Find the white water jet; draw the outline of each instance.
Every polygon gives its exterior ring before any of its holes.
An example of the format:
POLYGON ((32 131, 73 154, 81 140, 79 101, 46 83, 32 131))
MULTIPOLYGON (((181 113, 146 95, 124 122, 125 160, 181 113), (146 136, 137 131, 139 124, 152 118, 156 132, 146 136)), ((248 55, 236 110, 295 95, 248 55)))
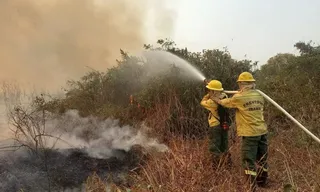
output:
POLYGON ((157 75, 161 73, 165 72, 170 69, 171 66, 174 65, 182 71, 184 76, 195 80, 204 81, 205 77, 200 71, 188 62, 181 58, 169 52, 158 50, 153 50, 151 51, 147 51, 143 52, 143 55, 146 59, 147 66, 145 67, 148 67, 147 71, 148 71, 150 75, 157 75))

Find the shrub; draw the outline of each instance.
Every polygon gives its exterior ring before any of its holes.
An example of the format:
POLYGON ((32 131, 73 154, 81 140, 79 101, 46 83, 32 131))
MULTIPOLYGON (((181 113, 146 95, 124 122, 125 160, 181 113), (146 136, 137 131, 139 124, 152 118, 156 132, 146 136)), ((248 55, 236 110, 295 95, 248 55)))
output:
MULTIPOLYGON (((318 135, 320 134, 320 128, 317 122, 320 118, 318 111, 320 110, 320 101, 319 94, 320 88, 319 84, 320 76, 320 54, 314 53, 309 51, 317 48, 309 48, 307 53, 300 49, 302 56, 295 56, 288 54, 279 54, 269 60, 267 64, 261 67, 261 70, 257 71, 258 86, 262 90, 282 106, 294 117, 304 125, 310 129, 310 131, 318 135)), ((273 107, 269 107, 270 105, 266 108, 266 114, 268 114, 268 121, 272 130, 275 131, 280 128, 289 127, 292 125, 291 121, 287 118, 279 111, 273 107)), ((299 137, 298 141, 312 141, 310 137, 305 134, 297 134, 299 137)), ((306 47, 299 44, 300 47, 306 47)))

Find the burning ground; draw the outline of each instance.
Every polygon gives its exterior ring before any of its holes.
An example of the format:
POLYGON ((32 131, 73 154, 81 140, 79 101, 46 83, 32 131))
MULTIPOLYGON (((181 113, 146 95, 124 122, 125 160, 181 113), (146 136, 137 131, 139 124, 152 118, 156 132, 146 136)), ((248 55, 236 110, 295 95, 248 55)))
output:
POLYGON ((1 163, 0 168, 1 176, 0 174, 1 182, 0 187, 1 191, 18 191, 22 189, 25 191, 51 191, 63 191, 69 189, 79 190, 83 188, 83 184, 90 175, 95 172, 102 178, 112 178, 112 182, 123 185, 128 184, 126 173, 135 168, 143 160, 143 156, 139 156, 138 149, 133 149, 127 152, 120 150, 114 150, 115 156, 105 159, 101 159, 90 157, 82 149, 72 149, 60 151, 48 149, 37 154, 29 153, 25 151, 7 154, 0 159, 1 163))
MULTIPOLYGON (((145 149, 160 151, 165 151, 167 147, 145 136, 142 131, 129 126, 120 127, 117 120, 109 119, 101 121, 93 117, 81 118, 76 111, 68 111, 62 116, 48 118, 46 124, 47 132, 43 136, 42 140, 45 141, 41 147, 33 145, 34 143, 26 137, 16 137, 18 142, 14 142, 15 146, 23 146, 17 150, 8 152, 3 152, 0 157, 0 176, 1 182, 0 187, 1 191, 17 191, 22 189, 25 191, 48 191, 79 190, 83 189, 83 184, 92 173, 96 172, 100 177, 116 184, 129 185, 129 181, 126 174, 131 170, 142 164, 146 157, 145 153, 145 149)), ((29 138, 34 138, 31 133, 29 138)), ((42 142, 39 138, 37 141, 42 142)), ((23 125, 20 121, 19 125, 23 125)))

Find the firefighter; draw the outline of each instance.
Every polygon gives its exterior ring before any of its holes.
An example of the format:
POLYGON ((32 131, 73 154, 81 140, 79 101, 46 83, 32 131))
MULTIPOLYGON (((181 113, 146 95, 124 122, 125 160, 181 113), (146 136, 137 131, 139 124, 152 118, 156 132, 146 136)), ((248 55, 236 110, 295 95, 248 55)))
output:
POLYGON ((209 132, 210 143, 209 148, 210 152, 212 153, 214 164, 220 166, 224 162, 231 166, 231 157, 228 151, 228 129, 230 124, 230 120, 228 111, 223 107, 212 100, 211 98, 216 97, 221 98, 219 99, 227 98, 227 95, 222 92, 223 90, 221 82, 217 80, 213 80, 209 82, 205 81, 206 85, 207 83, 206 87, 210 92, 204 96, 200 104, 209 111, 208 121, 210 129, 209 132))
POLYGON ((236 123, 238 136, 242 137, 241 155, 242 157, 242 165, 245 170, 245 174, 250 184, 252 191, 255 191, 256 185, 261 186, 265 186, 268 176, 268 169, 267 158, 268 154, 267 129, 263 114, 264 108, 264 99, 255 89, 255 80, 250 72, 244 72, 239 75, 237 82, 240 89, 239 92, 232 97, 220 100, 219 96, 212 99, 226 108, 236 108, 236 123), (259 164, 259 170, 256 169, 255 163, 259 164))

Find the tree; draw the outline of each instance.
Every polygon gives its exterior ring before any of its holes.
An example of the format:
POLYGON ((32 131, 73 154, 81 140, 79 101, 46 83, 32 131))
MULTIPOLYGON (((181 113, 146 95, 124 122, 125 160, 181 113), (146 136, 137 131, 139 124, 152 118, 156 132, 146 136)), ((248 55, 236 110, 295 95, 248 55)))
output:
POLYGON ((295 47, 298 49, 301 55, 309 55, 320 54, 320 48, 319 44, 318 46, 312 46, 316 43, 312 43, 312 41, 310 41, 307 43, 300 41, 301 42, 297 42, 294 46, 295 47))

